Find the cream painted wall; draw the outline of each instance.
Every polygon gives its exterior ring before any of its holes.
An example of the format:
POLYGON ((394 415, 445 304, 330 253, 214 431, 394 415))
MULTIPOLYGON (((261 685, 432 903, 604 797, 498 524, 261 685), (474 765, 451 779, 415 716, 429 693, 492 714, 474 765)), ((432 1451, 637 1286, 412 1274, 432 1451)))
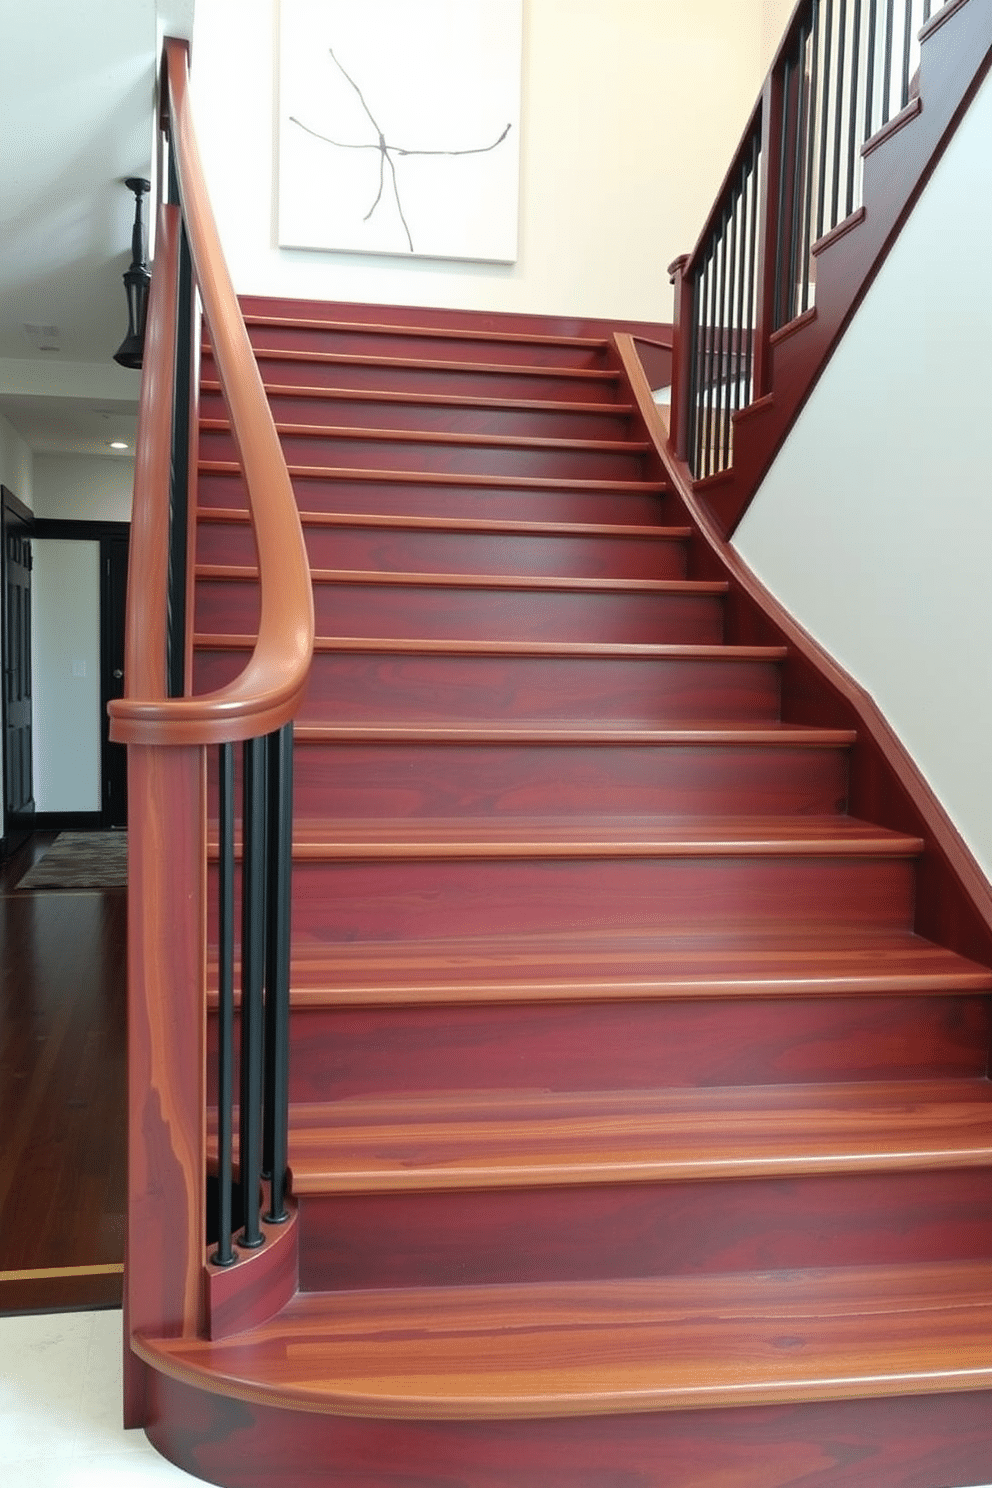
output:
POLYGON ((32 452, 10 423, 0 414, 0 481, 25 505, 33 508, 32 452))
POLYGON ((278 43, 277 0, 197 0, 193 44, 194 93, 202 153, 225 247, 238 290, 358 301, 669 320, 673 303, 665 267, 677 255, 692 248, 757 95, 766 66, 761 0, 525 0, 520 258, 514 266, 488 266, 277 249, 273 181, 273 136, 278 43))
POLYGON ((761 48, 763 72, 768 72, 779 44, 784 34, 786 26, 796 7, 798 0, 762 0, 761 29, 761 48))
POLYGON ((79 521, 130 521, 134 470, 134 461, 130 458, 117 459, 86 455, 37 454, 34 458, 35 513, 40 518, 79 521))
POLYGON ((34 674, 33 725, 35 803, 37 811, 100 811, 100 714, 99 543, 94 541, 35 539, 32 590, 34 616, 32 656, 34 674))
POLYGON ((992 482, 989 475, 988 438, 992 415, 992 302, 988 290, 988 246, 992 238, 992 80, 987 80, 738 530, 735 545, 773 592, 874 697, 913 755, 985 870, 992 877, 992 580, 992 482))

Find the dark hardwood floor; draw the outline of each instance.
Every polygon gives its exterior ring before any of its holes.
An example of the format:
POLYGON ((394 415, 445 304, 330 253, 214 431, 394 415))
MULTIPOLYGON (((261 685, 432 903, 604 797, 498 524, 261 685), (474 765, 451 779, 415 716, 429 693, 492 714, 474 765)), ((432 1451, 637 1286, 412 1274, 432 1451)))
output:
POLYGON ((17 890, 17 882, 57 834, 37 833, 0 864, 0 1312, 120 1305, 125 1224, 126 1166, 126 890, 17 890))

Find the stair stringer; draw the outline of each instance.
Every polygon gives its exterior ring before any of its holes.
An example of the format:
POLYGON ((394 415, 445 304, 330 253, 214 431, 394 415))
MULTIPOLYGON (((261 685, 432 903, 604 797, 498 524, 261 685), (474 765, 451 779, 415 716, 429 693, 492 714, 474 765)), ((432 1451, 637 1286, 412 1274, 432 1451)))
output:
POLYGON ((697 537, 694 573, 701 578, 726 580, 730 586, 727 604, 727 640, 741 645, 787 645, 789 654, 783 667, 782 720, 821 727, 852 728, 859 734, 850 761, 849 809, 852 814, 896 830, 918 833, 927 845, 917 868, 916 932, 982 962, 992 956, 992 887, 916 764, 871 697, 786 610, 756 576, 725 536, 709 502, 689 478, 686 467, 671 456, 667 431, 658 412, 631 336, 619 332, 615 338, 616 352, 661 468, 697 537))

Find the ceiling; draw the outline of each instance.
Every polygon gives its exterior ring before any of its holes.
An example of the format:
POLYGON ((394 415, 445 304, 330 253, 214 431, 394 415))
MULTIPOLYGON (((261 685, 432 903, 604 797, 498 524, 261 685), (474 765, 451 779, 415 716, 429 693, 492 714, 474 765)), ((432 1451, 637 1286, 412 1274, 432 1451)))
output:
POLYGON ((127 175, 150 176, 153 141, 153 109, 158 36, 190 33, 194 0, 91 0, 85 5, 67 5, 64 0, 30 0, 5 14, 0 66, 4 121, 0 168, 0 411, 34 452, 112 455, 110 440, 125 440, 133 451, 140 373, 117 367, 112 358, 128 327, 122 276, 129 263, 134 198, 122 182, 127 175))

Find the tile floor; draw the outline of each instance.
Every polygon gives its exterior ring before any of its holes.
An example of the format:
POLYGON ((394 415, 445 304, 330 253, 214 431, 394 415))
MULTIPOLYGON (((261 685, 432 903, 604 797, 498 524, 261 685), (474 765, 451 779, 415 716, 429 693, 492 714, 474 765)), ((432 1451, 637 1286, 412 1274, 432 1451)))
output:
POLYGON ((201 1482, 160 1458, 140 1430, 125 1432, 120 1425, 121 1395, 121 1313, 117 1310, 0 1317, 0 1461, 5 1469, 4 1482, 16 1483, 17 1488, 140 1488, 144 1485, 191 1485, 201 1482))
POLYGON ((144 1485, 193 1485, 201 1481, 170 1465, 151 1447, 141 1430, 125 1432, 121 1425, 122 1355, 120 1310, 0 1317, 0 1459, 3 1481, 21 1488, 140 1488, 144 1485))

